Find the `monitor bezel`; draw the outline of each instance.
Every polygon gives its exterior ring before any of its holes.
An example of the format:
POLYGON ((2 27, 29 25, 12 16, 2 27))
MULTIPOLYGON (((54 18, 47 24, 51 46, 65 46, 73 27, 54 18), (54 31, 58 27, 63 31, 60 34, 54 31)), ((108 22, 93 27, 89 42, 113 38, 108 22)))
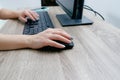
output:
POLYGON ((63 6, 59 1, 60 0, 56 0, 56 3, 61 7, 62 7, 63 10, 68 14, 71 19, 82 19, 83 9, 84 4, 84 0, 74 0, 73 7, 73 9, 72 12, 73 10, 72 14, 65 6, 64 8, 64 4, 63 6))

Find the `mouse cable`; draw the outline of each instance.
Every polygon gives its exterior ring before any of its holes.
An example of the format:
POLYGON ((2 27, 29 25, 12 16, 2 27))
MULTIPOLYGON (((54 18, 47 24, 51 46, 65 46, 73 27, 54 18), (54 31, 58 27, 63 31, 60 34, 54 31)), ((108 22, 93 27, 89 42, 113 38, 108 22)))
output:
POLYGON ((106 19, 99 13, 91 8, 90 6, 84 5, 84 9, 91 11, 96 15, 94 16, 98 15, 104 20, 106 19))

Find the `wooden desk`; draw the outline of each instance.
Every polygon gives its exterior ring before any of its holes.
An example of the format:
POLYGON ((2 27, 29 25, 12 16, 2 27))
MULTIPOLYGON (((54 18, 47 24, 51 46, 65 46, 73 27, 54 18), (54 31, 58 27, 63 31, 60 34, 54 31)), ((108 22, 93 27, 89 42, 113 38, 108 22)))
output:
MULTIPOLYGON (((120 80, 120 34, 120 30, 111 25, 106 23, 106 22, 96 19, 96 17, 92 15, 90 15, 86 10, 84 14, 94 21, 93 25, 65 27, 61 27, 60 23, 58 21, 55 16, 55 14, 63 13, 62 9, 58 7, 52 7, 49 9, 49 13, 55 26, 63 29, 73 36, 74 40, 73 41, 75 45, 73 49, 69 50, 64 50, 60 52, 47 52, 35 50, 27 49, 8 51, 0 51, 0 80, 120 80)), ((18 21, 14 20, 9 20, 4 26, 1 30, 0 32, 2 33, 9 34, 22 34, 23 28, 25 26, 18 21)))

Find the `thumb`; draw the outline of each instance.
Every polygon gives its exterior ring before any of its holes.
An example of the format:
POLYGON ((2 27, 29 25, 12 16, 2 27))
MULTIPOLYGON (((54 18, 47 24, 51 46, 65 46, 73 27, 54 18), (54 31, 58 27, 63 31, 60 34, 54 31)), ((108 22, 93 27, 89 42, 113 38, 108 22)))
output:
POLYGON ((23 17, 19 17, 19 20, 22 22, 27 22, 27 19, 23 17))

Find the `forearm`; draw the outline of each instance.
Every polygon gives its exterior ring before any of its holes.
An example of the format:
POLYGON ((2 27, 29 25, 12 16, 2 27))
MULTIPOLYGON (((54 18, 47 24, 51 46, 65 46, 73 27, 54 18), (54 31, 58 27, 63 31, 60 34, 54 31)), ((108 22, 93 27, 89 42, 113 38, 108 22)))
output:
POLYGON ((20 12, 11 10, 5 9, 0 9, 0 19, 9 19, 18 18, 19 14, 19 13, 20 12))
POLYGON ((4 35, 0 34, 0 50, 10 50, 15 49, 28 48, 29 40, 28 38, 30 38, 26 35, 4 35))

